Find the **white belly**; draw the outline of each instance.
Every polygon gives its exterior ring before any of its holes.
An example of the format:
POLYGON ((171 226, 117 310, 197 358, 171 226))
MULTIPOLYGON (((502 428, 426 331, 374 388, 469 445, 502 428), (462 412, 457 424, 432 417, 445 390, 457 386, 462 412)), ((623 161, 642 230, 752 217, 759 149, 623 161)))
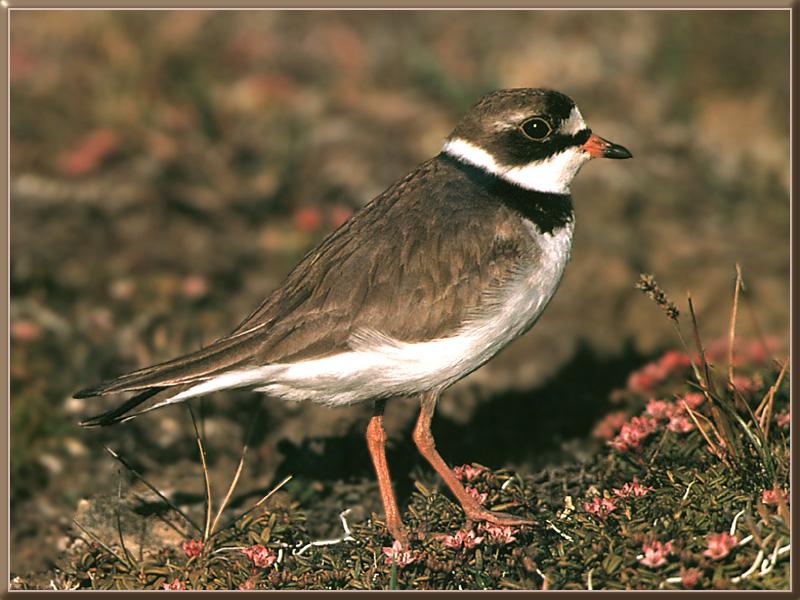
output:
POLYGON ((330 405, 341 405, 378 398, 413 394, 432 389, 443 389, 479 367, 531 326, 541 314, 557 288, 570 255, 574 223, 570 223, 552 234, 542 234, 529 222, 528 226, 533 243, 538 247, 537 264, 517 274, 502 291, 491 312, 464 324, 454 336, 418 343, 401 342, 374 331, 357 332, 350 340, 351 351, 322 358, 287 364, 273 364, 230 372, 197 385, 169 399, 170 403, 222 389, 247 386, 263 392, 289 400, 307 400, 330 405))

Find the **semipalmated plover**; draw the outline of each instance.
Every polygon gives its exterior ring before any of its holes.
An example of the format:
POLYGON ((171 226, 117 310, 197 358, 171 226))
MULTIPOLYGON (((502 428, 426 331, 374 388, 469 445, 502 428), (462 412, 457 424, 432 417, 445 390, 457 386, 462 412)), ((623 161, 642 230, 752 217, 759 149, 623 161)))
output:
POLYGON ((541 89, 508 89, 490 93, 470 109, 446 140, 441 152, 389 187, 306 255, 281 285, 229 335, 194 353, 136 371, 76 393, 77 398, 128 392, 136 394, 116 408, 84 421, 83 425, 110 425, 158 408, 227 388, 246 388, 288 400, 313 402, 336 406, 368 401, 375 403, 366 436, 391 534, 403 543, 408 537, 394 496, 385 454, 386 435, 381 420, 386 399, 414 394, 420 398, 421 412, 412 436, 416 445, 461 504, 468 519, 510 525, 529 524, 527 519, 486 510, 468 493, 436 450, 430 427, 435 405, 443 390, 476 369, 532 326, 556 291, 570 256, 574 221, 569 185, 583 164, 595 157, 630 158, 631 152, 592 133, 574 102, 562 93, 541 89))

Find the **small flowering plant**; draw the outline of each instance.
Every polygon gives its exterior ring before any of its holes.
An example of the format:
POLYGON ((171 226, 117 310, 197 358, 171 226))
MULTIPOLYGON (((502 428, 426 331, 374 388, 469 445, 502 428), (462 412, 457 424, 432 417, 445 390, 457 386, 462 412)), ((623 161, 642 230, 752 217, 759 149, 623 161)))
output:
POLYGON ((672 553, 672 541, 664 543, 657 541, 643 543, 642 549, 643 555, 639 560, 640 563, 651 568, 657 568, 667 563, 667 556, 672 553))
POLYGON ((783 412, 776 414, 774 419, 776 425, 780 428, 786 427, 790 424, 791 418, 790 411, 788 410, 783 412))
POLYGON ((453 471, 459 480, 468 482, 473 480, 486 470, 481 467, 477 467, 467 464, 463 465, 454 467, 453 471))
POLYGON ((736 537, 726 532, 710 534, 706 537, 707 548, 703 553, 703 555, 713 560, 718 560, 727 556, 733 548, 735 548, 738 542, 736 537))
POLYGON ((519 531, 516 527, 494 524, 485 521, 480 527, 481 531, 485 533, 490 542, 503 545, 508 544, 517 540, 515 534, 519 531))
POLYGON ((685 394, 678 400, 678 405, 682 407, 684 402, 690 409, 694 410, 698 408, 702 405, 705 400, 705 396, 701 393, 694 392, 690 392, 685 394))
POLYGON ((484 504, 488 498, 488 494, 481 492, 476 488, 472 486, 465 486, 465 491, 480 504, 484 504))
POLYGON ((695 568, 688 568, 682 567, 680 571, 679 576, 681 579, 681 585, 686 589, 691 589, 695 586, 700 575, 699 569, 695 568))
POLYGON ((186 589, 184 584, 181 580, 176 578, 172 582, 164 583, 162 587, 165 590, 175 591, 178 590, 184 590, 186 589))
POLYGON ((678 373, 684 372, 691 364, 689 356, 683 352, 673 351, 668 351, 657 360, 647 364, 639 370, 632 373, 629 377, 627 385, 629 390, 640 393, 648 393, 652 391, 669 377, 678 373))
POLYGON ((203 544, 202 540, 191 539, 183 542, 180 546, 188 558, 192 558, 198 556, 202 552, 203 548, 203 544))
MULTIPOLYGON (((651 399, 648 403, 645 410, 649 415, 658 421, 667 421, 667 430, 677 433, 685 433, 693 429, 694 425, 687 415, 683 402, 692 407, 685 397, 676 403, 670 402, 663 400, 651 399)), ((695 407, 699 404, 694 396, 699 396, 702 403, 703 395, 695 394, 687 394, 686 396, 693 396, 690 400, 695 407)))
POLYGON ((592 433, 594 437, 605 440, 610 440, 615 437, 623 425, 627 420, 627 415, 625 411, 616 411, 608 414, 596 425, 592 433))
POLYGON ((674 404, 663 400, 651 399, 646 406, 645 411, 651 416, 656 419, 670 419, 675 412, 676 408, 674 404))
POLYGON ((605 520, 609 514, 617 509, 616 500, 612 498, 607 498, 598 496, 594 496, 590 502, 584 502, 583 507, 585 511, 600 520, 605 520))
POLYGON ((406 566, 414 562, 416 558, 408 547, 403 545, 400 541, 395 540, 391 546, 382 548, 382 551, 385 556, 385 564, 389 565, 394 564, 399 568, 406 566))
POLYGON ((442 540, 442 544, 446 547, 453 549, 457 549, 463 547, 466 549, 470 549, 480 544, 484 540, 484 536, 478 536, 474 530, 464 531, 465 530, 460 530, 453 535, 447 535, 442 540))
POLYGON ((676 414, 671 417, 667 425, 667 429, 675 433, 686 433, 694 429, 694 424, 686 415, 676 414))
POLYGON ((628 498, 630 497, 637 498, 645 496, 653 488, 644 486, 635 481, 626 483, 620 488, 612 488, 612 493, 621 498, 628 498))
POLYGON ((247 591, 256 589, 256 580, 254 577, 250 577, 238 586, 238 590, 247 591))
POLYGON ((619 434, 612 440, 609 443, 613 448, 621 452, 631 451, 638 452, 646 438, 656 430, 656 419, 651 417, 639 416, 635 416, 629 421, 623 424, 619 434))
POLYGON ((785 503, 787 499, 786 493, 779 489, 766 489, 762 491, 761 498, 762 503, 766 505, 777 505, 781 503, 785 503))
POLYGON ((262 545, 258 544, 244 549, 241 552, 250 559, 254 567, 259 568, 267 568, 273 565, 277 558, 274 551, 262 545))

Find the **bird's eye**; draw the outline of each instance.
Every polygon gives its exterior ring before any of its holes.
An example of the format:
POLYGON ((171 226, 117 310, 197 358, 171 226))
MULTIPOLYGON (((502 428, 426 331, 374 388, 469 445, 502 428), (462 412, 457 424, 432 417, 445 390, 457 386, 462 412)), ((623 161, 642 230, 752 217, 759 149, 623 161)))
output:
POLYGON ((534 140, 542 140, 549 136, 552 131, 552 129, 548 122, 544 119, 539 117, 534 117, 524 122, 521 126, 523 133, 528 137, 534 140))

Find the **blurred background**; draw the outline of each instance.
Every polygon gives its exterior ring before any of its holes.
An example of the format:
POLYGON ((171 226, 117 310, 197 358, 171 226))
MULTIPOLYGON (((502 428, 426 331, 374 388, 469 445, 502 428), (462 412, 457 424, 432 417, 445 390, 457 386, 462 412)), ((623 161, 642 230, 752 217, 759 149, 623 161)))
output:
MULTIPOLYGON (((591 452, 591 428, 610 408, 609 393, 655 352, 678 345, 668 321, 633 286, 640 272, 651 272, 682 307, 690 289, 707 340, 726 334, 735 262, 740 262, 762 331, 786 340, 789 320, 789 13, 785 11, 463 12, 194 12, 14 11, 11 22, 11 353, 12 574, 48 569, 68 542, 64 534, 82 498, 118 490, 118 466, 101 448, 111 445, 167 493, 200 503, 201 489, 191 423, 184 407, 172 407, 113 429, 78 430, 77 420, 110 407, 111 400, 71 401, 71 392, 109 376, 193 350, 232 329, 316 243, 387 186, 436 152, 462 113, 485 92, 506 87, 552 87, 573 96, 594 131, 633 150, 634 161, 596 161, 585 168, 572 186, 578 225, 572 259, 559 291, 534 330, 446 394, 433 428, 443 454, 454 465, 473 460, 526 473, 591 452)), ((227 487, 250 424, 260 408, 238 502, 258 497, 278 476, 295 475, 290 491, 310 508, 333 515, 355 504, 380 512, 362 432, 370 407, 327 409, 230 392, 199 403, 214 484, 227 487)), ((393 442, 389 458, 402 500, 421 466, 408 437, 416 402, 406 399, 390 403, 387 419, 393 442)), ((744 335, 753 322, 742 318, 744 335)))

